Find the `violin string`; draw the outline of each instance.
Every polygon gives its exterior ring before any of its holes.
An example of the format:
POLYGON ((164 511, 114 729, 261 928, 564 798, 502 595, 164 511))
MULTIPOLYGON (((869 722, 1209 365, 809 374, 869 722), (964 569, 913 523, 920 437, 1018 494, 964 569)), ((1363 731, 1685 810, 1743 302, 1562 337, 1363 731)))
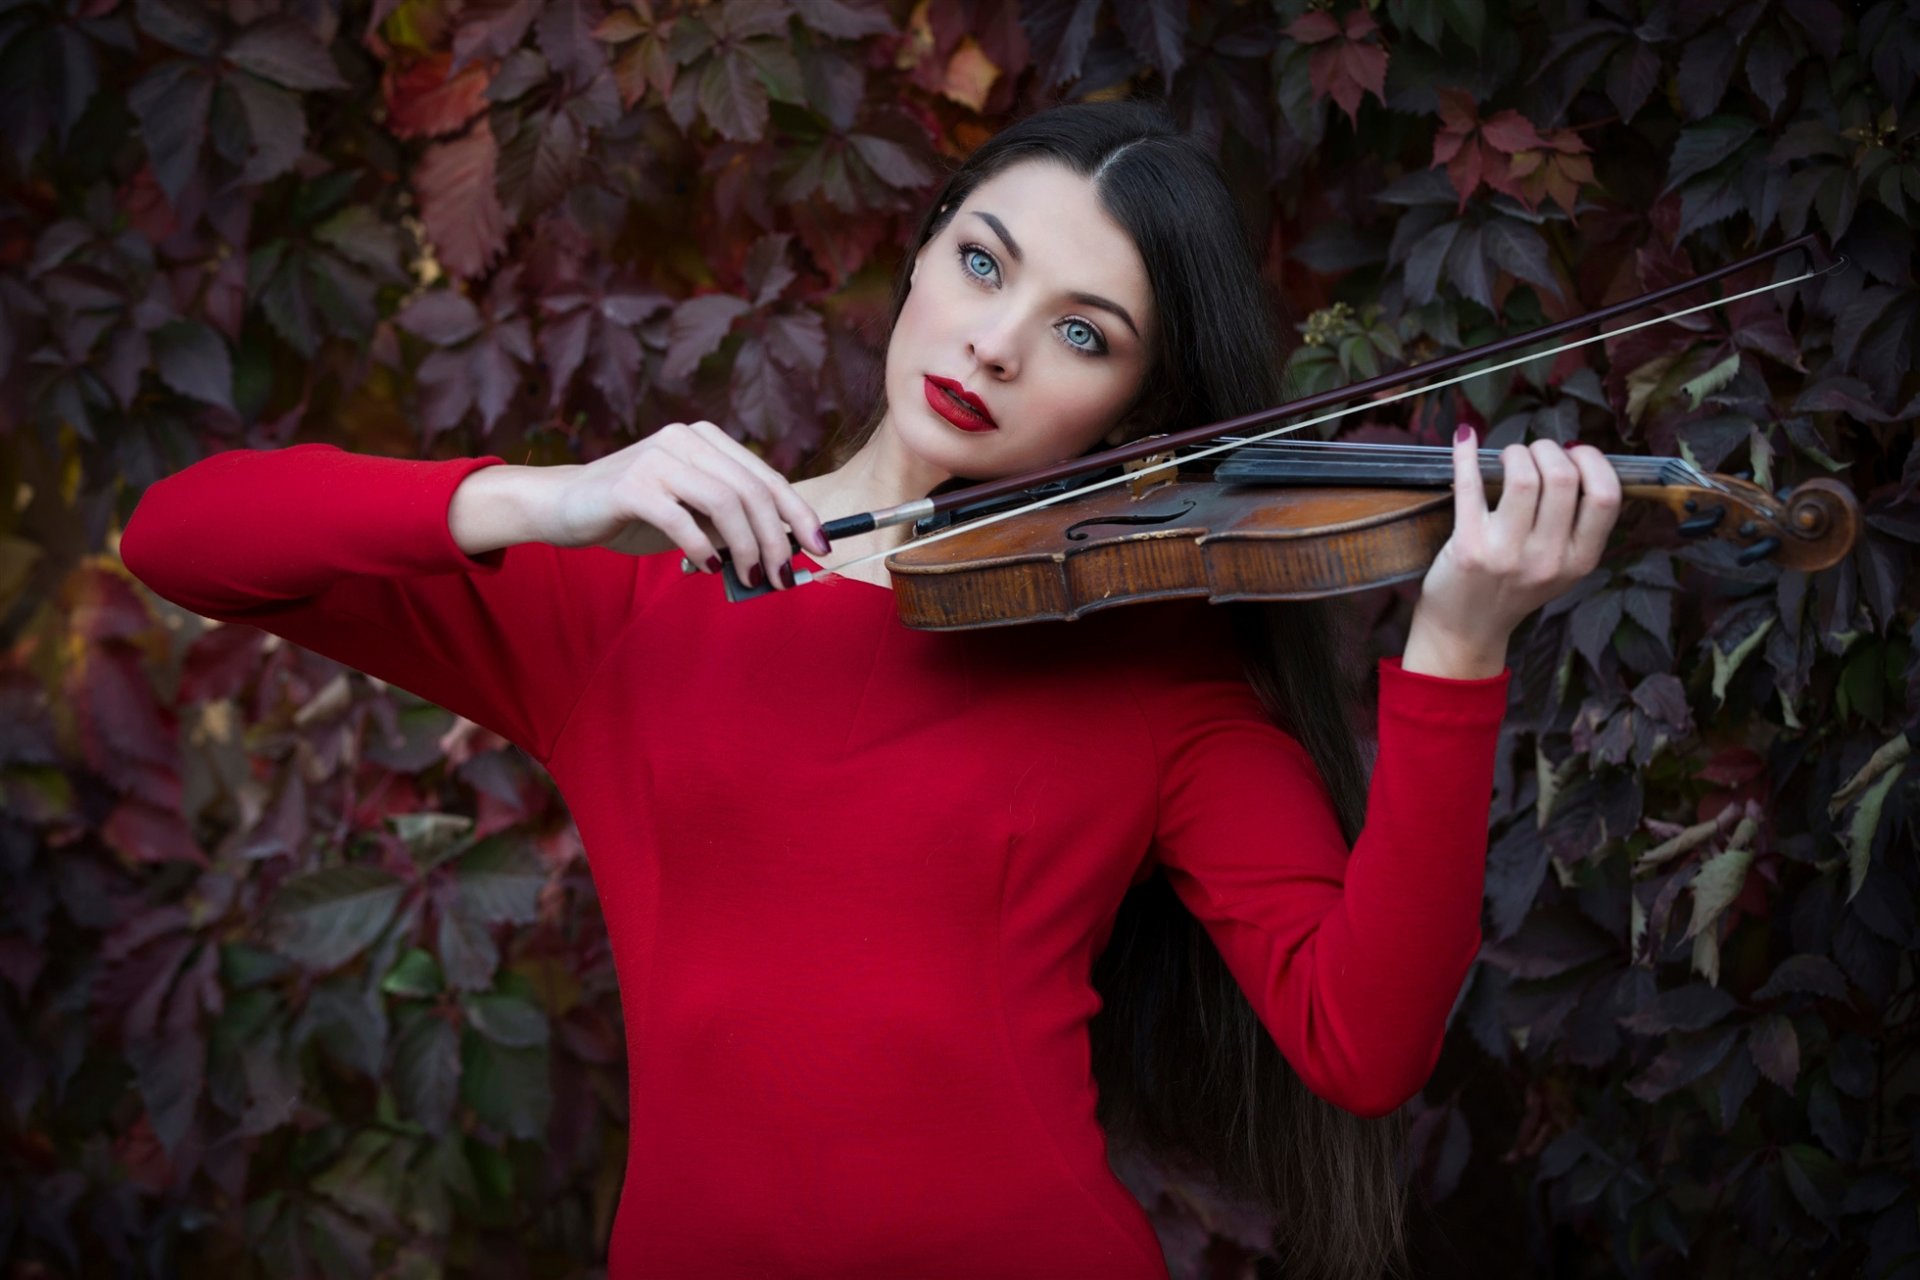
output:
MULTIPOLYGON (((899 546, 876 551, 816 573, 796 572, 796 586, 883 559, 911 546, 916 549, 1123 483, 1130 483, 1155 472, 1297 431, 1371 408, 1452 386, 1471 378, 1503 371, 1661 323, 1674 322, 1694 314, 1825 275, 1842 264, 1793 277, 1569 342, 1559 347, 1458 374, 1450 378, 1396 392, 1224 444, 1216 444, 1179 457, 1076 488, 914 538, 899 546)), ((1693 477, 1705 487, 1716 490, 1724 488, 1696 469, 1693 477)))
MULTIPOLYGON (((1349 441, 1283 441, 1266 445, 1268 451, 1298 450, 1305 459, 1323 458, 1332 461, 1340 460, 1350 452, 1360 453, 1362 461, 1378 455, 1405 457, 1411 461, 1434 461, 1451 456, 1451 446, 1349 441)), ((1687 479, 1716 487, 1708 476, 1684 458, 1652 458, 1630 455, 1602 455, 1624 477, 1659 479, 1669 470, 1676 470, 1687 479)), ((1483 460, 1500 457, 1501 449, 1483 448, 1477 451, 1483 460)), ((1243 445, 1253 441, 1236 437, 1236 444, 1243 445)))

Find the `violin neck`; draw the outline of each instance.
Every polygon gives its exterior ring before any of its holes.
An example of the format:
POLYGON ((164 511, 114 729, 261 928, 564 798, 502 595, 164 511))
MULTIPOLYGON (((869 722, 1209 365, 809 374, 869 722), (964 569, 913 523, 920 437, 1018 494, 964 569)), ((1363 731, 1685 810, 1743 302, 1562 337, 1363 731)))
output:
MULTIPOLYGON (((1345 442, 1278 442, 1247 445, 1237 450, 1214 467, 1213 479, 1224 483, 1331 486, 1344 485, 1376 487, 1446 487, 1454 477, 1452 450, 1445 446, 1379 445, 1345 442)), ((1605 454, 1623 484, 1692 486, 1700 484, 1706 477, 1684 459, 1605 454)), ((1482 483, 1496 487, 1504 480, 1505 468, 1499 449, 1477 449, 1482 483)))

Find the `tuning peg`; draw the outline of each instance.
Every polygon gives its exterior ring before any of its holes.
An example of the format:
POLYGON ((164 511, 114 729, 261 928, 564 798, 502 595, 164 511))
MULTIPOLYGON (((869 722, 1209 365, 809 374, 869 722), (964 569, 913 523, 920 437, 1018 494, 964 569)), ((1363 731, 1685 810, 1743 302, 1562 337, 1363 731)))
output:
POLYGON ((1678 532, 1685 536, 1700 536, 1711 532, 1719 523, 1725 515, 1727 509, 1722 505, 1716 505, 1703 514, 1681 522, 1678 527, 1678 532))
POLYGON ((1767 557, 1781 545, 1780 537, 1770 535, 1755 542, 1738 552, 1736 556, 1736 562, 1741 565, 1748 565, 1767 557))

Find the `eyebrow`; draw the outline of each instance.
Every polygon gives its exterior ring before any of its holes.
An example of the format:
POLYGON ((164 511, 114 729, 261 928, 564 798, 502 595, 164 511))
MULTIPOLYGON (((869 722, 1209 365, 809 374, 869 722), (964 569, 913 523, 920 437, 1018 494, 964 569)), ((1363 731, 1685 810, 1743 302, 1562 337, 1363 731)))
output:
MULTIPOLYGON (((1116 302, 1098 295, 1084 292, 1071 292, 1066 296, 1081 304, 1106 310, 1118 316, 1133 332, 1137 340, 1140 336, 1139 331, 1126 309, 1116 302)), ((1023 260, 1023 253, 1003 223, 994 214, 974 209, 975 215, 984 220, 1001 240, 1016 263, 1023 260)))

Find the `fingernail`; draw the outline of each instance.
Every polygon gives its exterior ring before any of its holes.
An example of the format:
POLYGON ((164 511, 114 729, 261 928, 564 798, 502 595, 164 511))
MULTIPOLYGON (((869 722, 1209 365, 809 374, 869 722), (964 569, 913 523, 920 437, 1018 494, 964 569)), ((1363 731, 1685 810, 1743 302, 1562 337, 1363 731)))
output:
POLYGON ((762 566, 756 562, 748 572, 746 582, 749 588, 759 588, 763 582, 762 566))
POLYGON ((812 537, 812 547, 819 554, 824 555, 830 552, 830 542, 822 528, 814 531, 812 537))
POLYGON ((722 568, 722 562, 718 554, 708 558, 706 562, 706 567, 709 572, 718 573, 722 568))
POLYGON ((1454 439, 1456 443, 1462 443, 1472 439, 1473 431, 1470 425, 1462 423, 1458 425, 1454 439))
POLYGON ((796 585, 790 561, 783 564, 779 571, 780 577, 784 587, 791 588, 796 585))

